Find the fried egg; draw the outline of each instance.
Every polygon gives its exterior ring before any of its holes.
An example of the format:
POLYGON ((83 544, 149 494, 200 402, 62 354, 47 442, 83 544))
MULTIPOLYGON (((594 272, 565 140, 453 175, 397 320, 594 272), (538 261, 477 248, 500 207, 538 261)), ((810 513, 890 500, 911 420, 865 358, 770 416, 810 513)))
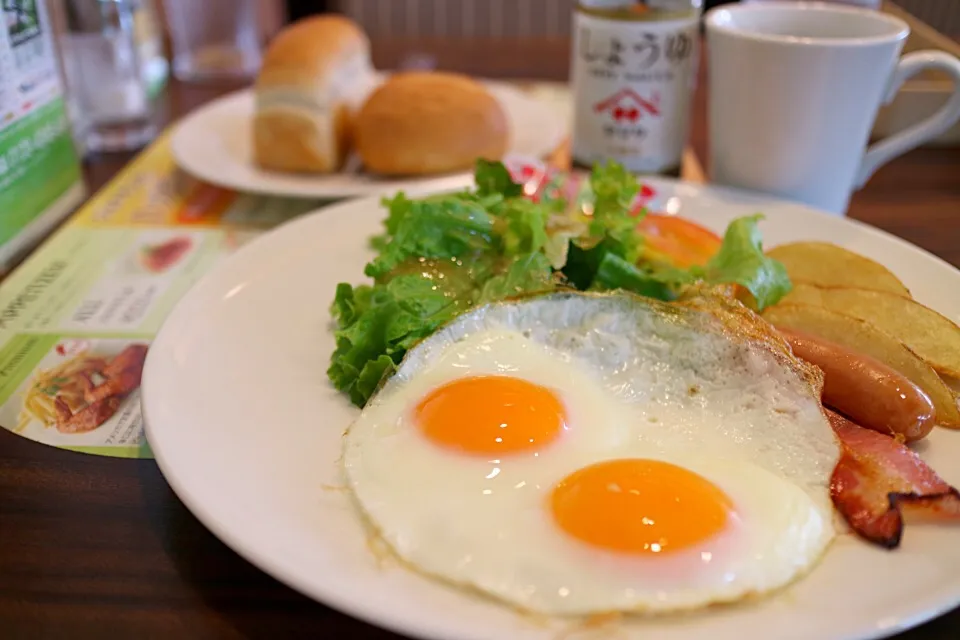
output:
POLYGON ((687 610, 767 592, 790 583, 813 566, 835 536, 828 481, 840 451, 819 403, 819 377, 774 340, 763 338, 763 322, 746 314, 732 317, 706 305, 670 305, 623 294, 557 294, 480 308, 463 315, 410 351, 399 369, 370 402, 345 435, 344 465, 349 487, 366 522, 409 568, 481 592, 522 610, 554 615, 687 610))

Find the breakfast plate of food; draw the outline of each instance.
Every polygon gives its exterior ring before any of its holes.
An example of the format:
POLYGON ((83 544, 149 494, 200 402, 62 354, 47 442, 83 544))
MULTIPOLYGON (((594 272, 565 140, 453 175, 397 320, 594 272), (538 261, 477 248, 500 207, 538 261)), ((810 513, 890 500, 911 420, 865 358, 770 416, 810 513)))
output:
POLYGON ((740 639, 745 628, 763 638, 883 638, 960 604, 960 431, 956 378, 960 372, 960 274, 954 267, 887 233, 800 205, 735 190, 659 179, 640 184, 618 164, 604 165, 581 177, 511 171, 500 162, 477 161, 474 186, 454 191, 423 190, 338 204, 291 222, 240 250, 194 287, 170 315, 150 349, 141 389, 147 436, 166 480, 200 521, 237 552, 284 583, 347 614, 413 637, 452 640, 658 637, 740 639))
POLYGON ((369 41, 360 28, 346 17, 327 15, 299 21, 281 32, 271 43, 253 88, 232 93, 196 110, 175 127, 170 146, 179 166, 196 177, 219 186, 273 195, 325 198, 381 194, 420 185, 442 190, 468 185, 474 158, 501 159, 507 152, 542 158, 556 150, 565 137, 567 115, 562 108, 508 84, 439 71, 407 71, 389 74, 376 71, 371 65, 369 41))

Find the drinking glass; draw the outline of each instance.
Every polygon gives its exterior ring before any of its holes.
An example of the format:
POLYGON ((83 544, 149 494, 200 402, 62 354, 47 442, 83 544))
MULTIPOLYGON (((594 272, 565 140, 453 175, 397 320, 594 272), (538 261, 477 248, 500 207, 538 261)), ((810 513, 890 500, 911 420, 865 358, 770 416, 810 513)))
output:
POLYGON ((137 44, 134 37, 134 13, 138 0, 66 0, 67 26, 60 39, 68 99, 77 140, 86 152, 126 151, 138 148, 152 140, 156 133, 151 100, 143 77, 137 44))
POLYGON ((164 0, 164 7, 173 47, 173 73, 180 80, 194 81, 249 78, 259 69, 261 61, 261 49, 257 1, 251 0, 164 0))

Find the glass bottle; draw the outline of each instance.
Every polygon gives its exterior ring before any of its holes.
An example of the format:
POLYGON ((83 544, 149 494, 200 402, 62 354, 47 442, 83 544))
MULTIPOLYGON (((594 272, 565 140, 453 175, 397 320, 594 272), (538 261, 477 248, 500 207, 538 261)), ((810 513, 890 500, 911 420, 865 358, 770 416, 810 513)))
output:
POLYGON ((702 0, 578 0, 575 10, 571 70, 574 111, 572 154, 574 166, 588 167, 597 162, 616 160, 633 173, 679 175, 682 153, 688 137, 692 93, 695 82, 702 0))

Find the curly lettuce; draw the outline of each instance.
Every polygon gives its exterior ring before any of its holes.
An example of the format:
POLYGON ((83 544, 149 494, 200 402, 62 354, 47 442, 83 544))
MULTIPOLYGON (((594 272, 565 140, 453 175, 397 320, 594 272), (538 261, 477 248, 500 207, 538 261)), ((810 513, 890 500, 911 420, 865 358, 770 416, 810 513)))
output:
POLYGON ((684 287, 697 282, 736 283, 752 293, 760 310, 774 303, 789 291, 791 285, 783 265, 763 254, 757 215, 740 218, 729 224, 718 252, 703 266, 681 269, 642 261, 643 239, 636 226, 644 212, 634 205, 640 186, 635 177, 615 162, 596 166, 574 207, 560 199, 529 200, 501 162, 477 161, 474 189, 413 199, 402 193, 383 201, 387 211, 383 233, 370 240, 377 254, 363 270, 372 282, 355 286, 341 282, 330 310, 336 324, 336 347, 327 373, 332 383, 362 407, 385 378, 393 373, 407 351, 445 323, 472 306, 562 287, 581 290, 626 290, 662 300, 673 300, 684 287))

